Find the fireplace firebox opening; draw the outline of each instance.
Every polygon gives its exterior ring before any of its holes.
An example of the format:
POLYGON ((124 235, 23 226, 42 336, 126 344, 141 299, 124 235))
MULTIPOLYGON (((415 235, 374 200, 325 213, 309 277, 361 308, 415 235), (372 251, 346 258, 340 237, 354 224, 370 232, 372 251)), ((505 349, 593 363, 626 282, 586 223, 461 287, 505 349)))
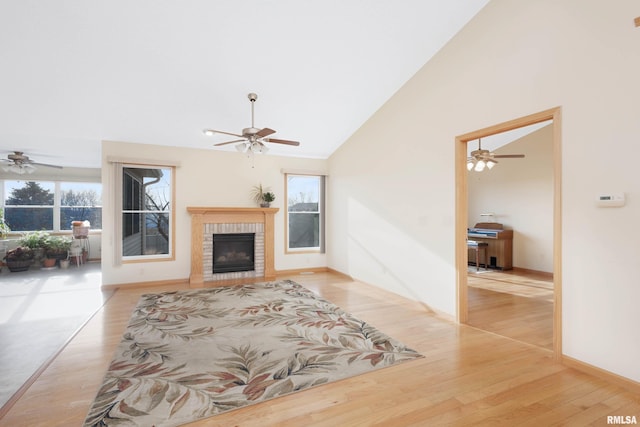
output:
POLYGON ((255 233, 232 233, 228 234, 213 234, 213 273, 225 273, 232 272, 251 271, 255 270, 255 233))

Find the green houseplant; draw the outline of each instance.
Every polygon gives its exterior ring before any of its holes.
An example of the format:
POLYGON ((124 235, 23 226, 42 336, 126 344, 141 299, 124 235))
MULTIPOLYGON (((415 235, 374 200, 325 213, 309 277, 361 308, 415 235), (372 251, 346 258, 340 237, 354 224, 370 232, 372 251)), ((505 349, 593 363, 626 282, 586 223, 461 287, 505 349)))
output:
POLYGON ((63 236, 49 236, 45 241, 44 246, 44 250, 46 258, 60 260, 68 258, 68 252, 71 246, 72 241, 71 238, 63 236))
POLYGON ((3 240, 7 238, 9 233, 11 232, 11 229, 8 224, 5 223, 3 215, 2 210, 0 210, 0 240, 3 240))
POLYGON ((51 235, 46 231, 33 231, 24 233, 19 240, 18 244, 21 246, 30 248, 33 252, 34 257, 33 257, 35 264, 40 264, 44 257, 44 249, 46 244, 46 240, 51 235))
POLYGON ((50 236, 49 232, 43 231, 31 231, 23 234, 19 241, 19 245, 35 250, 39 248, 44 248, 46 245, 46 241, 50 236))
POLYGON ((267 203, 265 204, 267 205, 263 207, 269 207, 271 202, 273 202, 275 199, 275 194, 272 192, 268 191, 263 194, 263 204, 267 203))
MULTIPOLYGON (((11 231, 9 225, 4 222, 3 213, 0 209, 0 252, 5 253, 7 246, 7 240, 8 235, 11 231)), ((0 260, 0 272, 4 262, 0 260)))

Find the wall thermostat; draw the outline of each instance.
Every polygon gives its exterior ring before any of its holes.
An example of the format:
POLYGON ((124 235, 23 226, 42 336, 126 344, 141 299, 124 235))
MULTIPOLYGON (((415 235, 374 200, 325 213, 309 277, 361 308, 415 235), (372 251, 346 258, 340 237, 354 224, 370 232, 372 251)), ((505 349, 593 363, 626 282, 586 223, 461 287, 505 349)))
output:
POLYGON ((625 205, 625 193, 612 193, 610 194, 603 194, 599 195, 596 201, 597 205, 601 207, 620 207, 625 205))

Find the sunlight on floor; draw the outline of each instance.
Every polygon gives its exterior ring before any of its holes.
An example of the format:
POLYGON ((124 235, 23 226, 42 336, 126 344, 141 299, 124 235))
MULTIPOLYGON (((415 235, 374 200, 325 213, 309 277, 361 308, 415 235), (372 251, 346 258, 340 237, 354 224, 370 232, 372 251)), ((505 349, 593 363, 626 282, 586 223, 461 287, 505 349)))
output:
POLYGON ((100 291, 101 277, 99 264, 82 266, 76 269, 45 271, 34 270, 26 272, 12 273, 3 271, 0 278, 0 324, 49 319, 64 318, 93 312, 103 301, 103 297, 100 291))
POLYGON ((0 377, 4 379, 0 387, 0 405, 4 404, 29 377, 72 336, 74 332, 100 308, 111 293, 102 293, 101 288, 101 268, 99 263, 89 263, 81 266, 64 269, 46 270, 32 269, 28 271, 11 273, 6 267, 0 273, 0 344, 4 347, 0 357, 0 377))

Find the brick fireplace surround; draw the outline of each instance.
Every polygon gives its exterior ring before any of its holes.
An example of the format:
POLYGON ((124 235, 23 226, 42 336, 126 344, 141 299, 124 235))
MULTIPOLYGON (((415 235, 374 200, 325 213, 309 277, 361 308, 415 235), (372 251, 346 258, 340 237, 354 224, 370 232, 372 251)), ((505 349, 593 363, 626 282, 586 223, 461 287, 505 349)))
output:
POLYGON ((188 207, 187 211, 192 215, 191 226, 191 261, 190 288, 200 288, 205 286, 219 286, 261 280, 275 280, 274 253, 274 215, 280 209, 276 208, 199 207, 188 207), (222 274, 212 274, 212 236, 213 232, 217 233, 256 232, 256 270, 249 272, 222 274))

